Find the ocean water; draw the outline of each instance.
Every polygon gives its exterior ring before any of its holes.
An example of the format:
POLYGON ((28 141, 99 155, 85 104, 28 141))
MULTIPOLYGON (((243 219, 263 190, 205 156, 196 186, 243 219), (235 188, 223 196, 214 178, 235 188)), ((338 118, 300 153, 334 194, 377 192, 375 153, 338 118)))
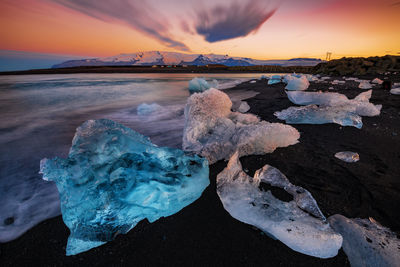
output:
MULTIPOLYGON (((240 82, 253 78, 259 78, 262 74, 114 74, 69 74, 67 75, 44 75, 0 76, 0 236, 0 242, 6 242, 17 238, 37 223, 60 214, 58 191, 54 183, 43 181, 39 173, 39 163, 42 158, 66 157, 76 128, 88 119, 108 118, 123 124, 151 138, 152 142, 160 146, 181 147, 184 122, 183 110, 188 96, 188 81, 195 77, 203 77, 209 80, 217 79, 222 89, 231 87, 240 82), (158 111, 146 116, 137 115, 136 108, 142 103, 156 103, 163 107, 158 111)), ((243 98, 252 97, 250 92, 239 94, 231 97, 243 98)))

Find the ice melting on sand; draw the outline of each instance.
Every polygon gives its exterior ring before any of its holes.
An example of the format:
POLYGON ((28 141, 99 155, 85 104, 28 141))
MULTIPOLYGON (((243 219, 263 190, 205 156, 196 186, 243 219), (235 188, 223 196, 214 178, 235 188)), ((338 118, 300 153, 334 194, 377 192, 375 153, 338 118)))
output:
POLYGON ((353 152, 349 151, 345 151, 341 152, 337 152, 335 155, 335 157, 341 160, 346 162, 351 163, 359 161, 360 158, 358 153, 353 152))
POLYGON ((162 109, 162 106, 161 106, 156 103, 149 104, 145 103, 141 103, 137 108, 137 115, 143 116, 151 114, 162 109))
POLYGON ((275 112, 274 115, 281 120, 285 120, 288 124, 320 124, 335 123, 344 126, 353 126, 360 129, 362 128, 362 118, 358 115, 352 112, 344 110, 340 107, 319 107, 316 105, 307 105, 309 106, 295 107, 290 107, 286 109, 279 112, 275 112))
POLYGON ((372 80, 372 83, 381 85, 383 82, 381 79, 377 78, 376 78, 372 80))
POLYGON ((311 92, 291 91, 287 91, 288 99, 293 103, 299 105, 309 105, 313 104, 321 106, 336 107, 340 108, 344 111, 353 112, 361 116, 378 116, 383 105, 375 105, 369 102, 372 95, 372 90, 369 90, 360 94, 350 101, 345 95, 337 93, 327 92, 311 92))
POLYGON ((299 132, 291 126, 279 123, 271 123, 264 121, 260 121, 258 117, 252 114, 244 114, 237 112, 231 112, 232 103, 228 95, 216 89, 211 88, 203 93, 195 94, 189 97, 185 110, 185 124, 183 138, 183 150, 197 153, 208 159, 211 164, 221 159, 229 159, 237 149, 241 156, 255 154, 260 154, 271 153, 278 147, 285 147, 297 143, 300 136, 299 132))
POLYGON ((295 104, 302 105, 308 105, 303 107, 290 107, 287 109, 274 113, 279 119, 284 120, 288 123, 297 124, 316 124, 335 123, 344 126, 352 126, 362 129, 362 118, 359 116, 379 116, 382 106, 383 105, 375 105, 369 102, 372 94, 372 90, 360 94, 350 101, 344 94, 326 92, 328 93, 318 92, 301 92, 299 91, 287 92, 289 100, 295 104))
POLYGON ((301 187, 291 184, 284 174, 274 167, 267 165, 255 172, 254 178, 250 177, 243 171, 239 158, 239 154, 237 151, 229 161, 228 165, 217 177, 217 192, 225 209, 236 219, 245 223, 250 224, 260 229, 270 235, 279 240, 292 249, 301 253, 322 258, 328 258, 336 256, 342 244, 342 239, 341 235, 334 232, 325 219, 314 199, 308 191, 301 187), (274 196, 270 189, 272 187, 284 191, 287 195, 291 196, 291 200, 283 201, 274 196), (268 190, 263 190, 263 185, 267 186, 268 190))
POLYGON ((400 95, 400 87, 398 88, 394 88, 390 90, 390 93, 396 95, 400 95))
POLYGON ((166 148, 160 148, 152 144, 148 138, 122 125, 110 120, 87 120, 82 126, 78 127, 67 159, 58 158, 41 160, 40 171, 43 175, 44 180, 55 182, 60 193, 61 207, 64 222, 71 231, 66 250, 66 255, 73 255, 101 245, 130 230, 140 221, 147 218, 151 223, 163 216, 172 215, 199 198, 203 191, 209 184, 209 170, 207 161, 197 156, 191 156, 178 149, 166 148))
POLYGON ((334 229, 343 236, 343 249, 347 255, 352 267, 364 266, 366 267, 385 266, 389 267, 396 266, 400 266, 400 239, 397 238, 395 233, 380 225, 374 220, 371 217, 370 220, 357 218, 355 219, 350 219, 338 214, 328 218, 328 220, 334 229))
POLYGON ((218 82, 215 80, 210 83, 208 82, 203 78, 198 78, 196 77, 189 81, 189 88, 188 88, 190 93, 203 92, 213 87, 215 87, 215 89, 218 85, 218 82))
POLYGON ((302 91, 306 90, 309 86, 310 84, 306 76, 300 75, 302 76, 298 77, 292 76, 292 78, 288 80, 287 85, 285 88, 286 90, 293 91, 302 91))
POLYGON ((370 81, 367 81, 361 80, 359 86, 357 86, 361 89, 371 89, 372 87, 372 85, 368 82, 370 81))

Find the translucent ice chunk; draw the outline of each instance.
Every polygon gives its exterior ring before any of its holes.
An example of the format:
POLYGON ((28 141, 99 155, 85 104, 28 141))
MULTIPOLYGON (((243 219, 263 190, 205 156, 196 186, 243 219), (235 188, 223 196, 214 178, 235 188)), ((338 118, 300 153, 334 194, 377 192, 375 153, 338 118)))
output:
POLYGON ((313 92, 291 91, 287 91, 288 99, 295 104, 302 105, 308 105, 313 104, 321 106, 337 107, 337 109, 341 109, 344 111, 352 112, 357 114, 361 116, 378 116, 382 107, 381 105, 375 105, 369 102, 372 94, 372 90, 369 90, 360 94, 350 101, 345 95, 337 93, 326 92, 313 92))
POLYGON ((391 230, 380 225, 374 219, 358 219, 360 218, 350 219, 338 214, 337 214, 327 218, 333 229, 334 229, 343 236, 343 250, 347 255, 352 267, 360 266, 371 267, 380 266, 385 267, 400 266, 400 255, 399 251, 400 247, 400 239, 397 238, 395 233, 389 231, 391 230))
POLYGON ((299 78, 295 77, 294 77, 288 81, 287 85, 285 88, 286 90, 293 91, 301 91, 306 90, 309 86, 310 84, 308 80, 305 76, 300 76, 299 78))
POLYGON ((276 84, 281 82, 281 76, 279 75, 273 75, 268 81, 268 83, 269 85, 276 84))
POLYGON ((255 173, 254 178, 250 177, 243 171, 239 158, 239 154, 237 151, 229 161, 228 165, 217 177, 217 192, 225 209, 230 213, 230 215, 238 220, 254 226, 279 240, 292 249, 301 253, 316 257, 325 258, 334 257, 338 252, 342 244, 342 238, 340 234, 335 233, 326 221, 314 199, 308 191, 301 187, 291 184, 284 174, 274 167, 266 165, 255 173), (286 193, 292 196, 293 200, 284 201, 276 198, 270 190, 262 190, 263 184, 286 191, 286 193))
POLYGON ((137 114, 142 116, 151 114, 162 109, 162 107, 156 103, 149 104, 145 103, 141 103, 137 108, 137 114))
POLYGON ((343 161, 350 163, 359 161, 360 158, 358 153, 347 151, 343 151, 345 152, 337 152, 335 155, 335 157, 343 161))
POLYGON ((239 150, 240 155, 260 154, 271 153, 278 147, 285 147, 297 143, 300 136, 299 132, 291 126, 279 123, 271 123, 264 121, 260 121, 254 114, 244 114, 237 112, 231 112, 232 103, 227 94, 212 88, 200 94, 193 94, 188 100, 185 110, 185 124, 183 138, 183 149, 189 151, 197 153, 207 158, 211 164, 221 159, 229 159, 236 150, 239 150))
POLYGON ((203 92, 213 87, 217 87, 218 85, 217 81, 215 79, 214 81, 210 83, 208 82, 203 78, 196 78, 198 77, 194 78, 190 81, 189 82, 189 91, 190 93, 203 92))
POLYGON ((400 95, 400 87, 398 88, 394 88, 390 90, 390 93, 396 95, 400 95))
POLYGON ((309 106, 294 107, 290 107, 286 109, 279 112, 275 112, 274 115, 278 118, 285 121, 290 124, 318 124, 335 123, 344 126, 353 126, 360 129, 362 128, 362 118, 357 114, 347 110, 343 110, 342 106, 326 107, 319 107, 315 105, 307 105, 309 106))
POLYGON ((71 231, 66 250, 66 255, 73 255, 101 245, 114 239, 116 235, 126 233, 140 221, 147 218, 151 223, 161 217, 174 214, 197 199, 209 183, 208 161, 197 156, 191 156, 178 149, 166 148, 160 148, 152 144, 148 138, 114 121, 102 119, 86 121, 82 126, 78 127, 67 159, 58 158, 41 160, 40 171, 43 175, 44 180, 55 182, 60 193, 61 207, 64 222, 71 231))

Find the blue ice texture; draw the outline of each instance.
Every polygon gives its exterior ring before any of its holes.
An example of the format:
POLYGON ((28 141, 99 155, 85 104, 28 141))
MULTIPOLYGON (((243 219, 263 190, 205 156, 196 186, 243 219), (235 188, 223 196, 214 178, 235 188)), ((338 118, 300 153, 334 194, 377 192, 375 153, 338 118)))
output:
POLYGON ((211 88, 217 88, 218 86, 218 82, 215 80, 211 81, 213 82, 208 82, 203 78, 198 78, 196 77, 189 81, 189 92, 192 93, 190 94, 203 92, 211 88))
POLYGON ((200 197, 203 191, 209 184, 209 169, 207 160, 196 155, 191 155, 178 149, 158 147, 152 143, 148 138, 116 122, 105 119, 87 121, 77 128, 69 154, 67 158, 42 159, 40 163, 40 171, 43 175, 44 180, 55 182, 59 191, 62 215, 64 222, 70 230, 66 251, 66 255, 74 255, 83 252, 112 240, 119 234, 127 233, 139 222, 144 219, 153 222, 160 218, 174 214, 200 197))

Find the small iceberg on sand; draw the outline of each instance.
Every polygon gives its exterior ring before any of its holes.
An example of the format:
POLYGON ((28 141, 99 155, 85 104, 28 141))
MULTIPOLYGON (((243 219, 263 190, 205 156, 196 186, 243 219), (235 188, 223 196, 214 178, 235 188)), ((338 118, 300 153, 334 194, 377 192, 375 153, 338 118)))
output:
POLYGON ((334 123, 338 124, 342 126, 352 126, 361 129, 363 124, 361 116, 349 111, 343 110, 339 107, 319 107, 316 105, 307 105, 309 106, 295 107, 290 107, 286 109, 279 112, 275 112, 274 114, 278 119, 283 120, 290 124, 321 124, 334 123))
POLYGON ((353 152, 349 151, 342 151, 344 152, 339 152, 335 154, 335 157, 341 160, 346 162, 351 163, 359 161, 360 158, 358 153, 353 152))
POLYGON ((250 224, 279 240, 292 249, 298 252, 308 255, 321 258, 328 258, 336 256, 342 244, 342 236, 334 231, 326 221, 314 199, 308 191, 301 187, 291 184, 284 174, 274 167, 267 165, 256 171, 254 178, 250 177, 243 171, 239 158, 239 154, 237 151, 231 158, 227 166, 217 177, 217 192, 225 209, 236 219, 245 223, 250 224), (274 190, 282 191, 279 198, 274 196, 274 190), (283 192, 287 196, 281 200, 283 192))
POLYGON ((390 93, 396 95, 400 95, 400 87, 398 88, 394 88, 390 90, 390 93))
POLYGON ((207 160, 199 157, 186 154, 181 150, 169 148, 161 148, 152 144, 148 138, 122 125, 110 120, 102 119, 87 121, 77 128, 68 157, 67 159, 57 158, 40 160, 40 170, 44 180, 55 182, 59 191, 60 196, 62 216, 65 223, 70 230, 66 251, 66 255, 74 255, 83 252, 112 240, 119 234, 125 234, 143 219, 153 222, 160 218, 174 214, 200 197, 203 191, 209 184, 209 169, 207 160))
POLYGON ((389 229, 382 226, 371 218, 369 219, 350 219, 338 214, 336 214, 328 218, 329 223, 331 224, 332 228, 343 236, 343 249, 349 259, 351 266, 363 266, 367 267, 384 266, 390 267, 395 266, 400 266, 400 239, 389 229))
POLYGON ((292 78, 288 80, 287 85, 285 88, 286 90, 293 91, 302 91, 306 90, 309 86, 310 85, 309 81, 306 76, 300 75, 302 76, 298 77, 292 76, 292 78))
POLYGON ((360 129, 362 128, 362 120, 361 116, 379 116, 382 106, 383 105, 375 105, 369 102, 372 94, 372 90, 360 94, 352 100, 350 100, 344 95, 338 93, 306 92, 302 92, 296 91, 287 93, 289 100, 294 103, 300 105, 306 105, 308 106, 296 107, 290 107, 279 112, 275 112, 274 115, 290 124, 318 124, 335 123, 344 126, 353 126, 360 129))
POLYGON ((314 104, 319 106, 338 107, 342 107, 342 109, 348 111, 353 112, 361 116, 367 116, 371 117, 380 115, 380 111, 383 105, 375 105, 369 102, 372 95, 372 90, 369 90, 358 95, 354 99, 350 100, 344 95, 339 93, 326 92, 311 92, 291 91, 287 91, 288 99, 293 103, 299 105, 309 105, 314 104))
POLYGON ((231 111, 232 103, 228 95, 216 89, 212 88, 202 93, 193 94, 188 99, 185 109, 185 123, 183 137, 183 150, 193 152, 207 158, 211 164, 222 159, 229 159, 237 149, 241 156, 248 155, 258 155, 272 152, 278 147, 284 147, 298 143, 300 135, 298 131, 291 126, 279 123, 270 123, 265 121, 261 121, 258 117, 252 114, 244 114, 231 111))
POLYGON ((189 88, 188 88, 190 93, 194 93, 203 92, 213 87, 215 88, 218 87, 218 83, 216 80, 212 80, 214 81, 210 83, 208 82, 203 78, 196 78, 198 77, 194 78, 190 81, 189 82, 189 88))

